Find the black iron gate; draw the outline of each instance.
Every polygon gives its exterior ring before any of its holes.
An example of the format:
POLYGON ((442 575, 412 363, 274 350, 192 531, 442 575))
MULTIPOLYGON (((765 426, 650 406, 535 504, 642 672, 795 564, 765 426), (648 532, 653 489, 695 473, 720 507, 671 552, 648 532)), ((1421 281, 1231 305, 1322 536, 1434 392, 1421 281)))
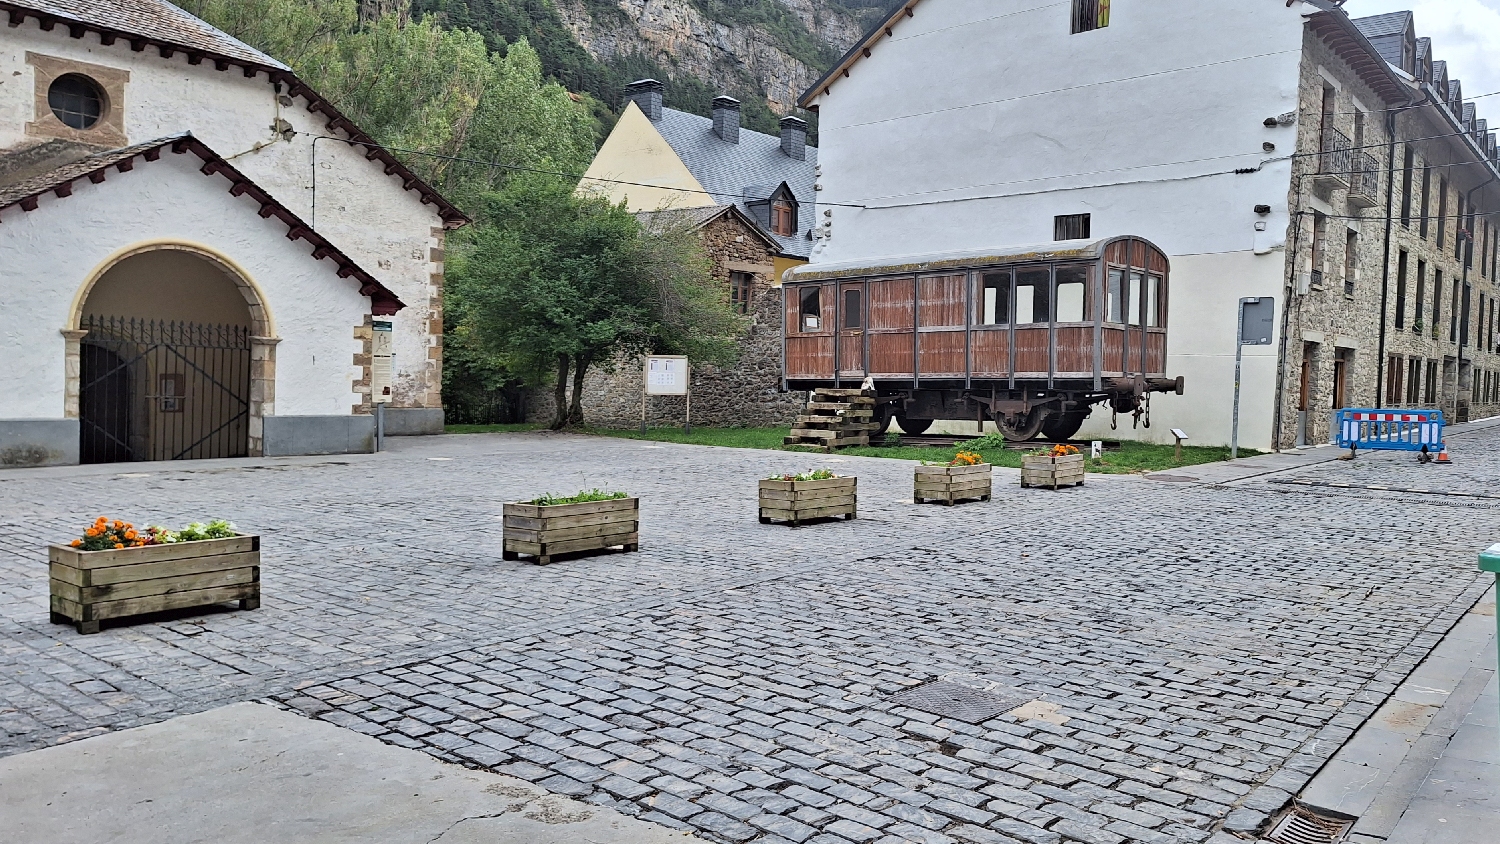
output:
POLYGON ((240 326, 93 316, 83 318, 80 381, 81 461, 87 463, 239 457, 248 455, 250 410, 250 329, 240 326))

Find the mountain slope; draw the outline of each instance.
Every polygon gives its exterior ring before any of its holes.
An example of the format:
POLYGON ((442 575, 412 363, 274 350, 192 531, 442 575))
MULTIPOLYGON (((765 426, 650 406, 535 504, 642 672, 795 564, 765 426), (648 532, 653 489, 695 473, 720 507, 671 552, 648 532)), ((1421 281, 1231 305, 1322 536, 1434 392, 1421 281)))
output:
POLYGON ((496 46, 524 35, 540 52, 546 71, 571 89, 589 93, 614 110, 619 107, 625 82, 651 76, 666 81, 668 106, 707 115, 712 97, 725 92, 742 100, 746 126, 774 134, 778 117, 795 112, 795 99, 898 0, 414 0, 414 13, 440 13, 448 24, 474 28, 492 38, 496 46))

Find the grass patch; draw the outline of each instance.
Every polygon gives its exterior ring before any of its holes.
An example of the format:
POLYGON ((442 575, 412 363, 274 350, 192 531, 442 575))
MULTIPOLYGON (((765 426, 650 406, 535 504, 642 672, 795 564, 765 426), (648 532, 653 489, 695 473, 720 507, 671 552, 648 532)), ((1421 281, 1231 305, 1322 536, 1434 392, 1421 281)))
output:
MULTIPOLYGON (((587 428, 580 433, 640 440, 726 447, 792 451, 821 454, 810 449, 782 445, 783 439, 789 432, 789 428, 695 428, 691 434, 684 434, 681 428, 650 428, 643 434, 637 429, 615 429, 587 428)), ((1229 447, 1184 446, 1181 463, 1174 460, 1174 446, 1123 441, 1118 450, 1106 452, 1102 458, 1086 460, 1089 472, 1105 474, 1128 474, 1164 470, 1228 460, 1229 447)), ((842 449, 837 454, 946 463, 960 450, 974 450, 972 446, 858 447, 842 449)), ((982 448, 977 451, 991 465, 1018 468, 1022 464, 1023 451, 1001 448, 982 448)), ((1242 457, 1255 457, 1259 452, 1241 448, 1242 457)))
POLYGON ((765 449, 779 449, 790 428, 693 428, 691 435, 684 433, 680 427, 666 428, 650 428, 643 434, 637 429, 583 428, 579 433, 637 440, 738 448, 765 449))
POLYGON ((538 424, 530 423, 518 423, 516 424, 469 424, 445 425, 445 433, 454 434, 501 433, 523 432, 537 430, 544 427, 538 424))

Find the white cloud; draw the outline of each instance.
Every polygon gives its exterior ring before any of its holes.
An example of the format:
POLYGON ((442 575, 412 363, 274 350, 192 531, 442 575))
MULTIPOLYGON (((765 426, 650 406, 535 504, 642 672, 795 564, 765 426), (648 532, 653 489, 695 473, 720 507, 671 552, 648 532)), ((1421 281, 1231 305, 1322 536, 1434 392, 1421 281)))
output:
MULTIPOLYGON (((1414 14, 1417 36, 1432 38, 1435 59, 1447 61, 1450 78, 1462 79, 1465 94, 1469 96, 1500 91, 1500 0, 1349 0, 1344 8, 1353 18, 1410 9, 1414 14)), ((1482 115, 1500 115, 1500 95, 1476 101, 1482 115)))

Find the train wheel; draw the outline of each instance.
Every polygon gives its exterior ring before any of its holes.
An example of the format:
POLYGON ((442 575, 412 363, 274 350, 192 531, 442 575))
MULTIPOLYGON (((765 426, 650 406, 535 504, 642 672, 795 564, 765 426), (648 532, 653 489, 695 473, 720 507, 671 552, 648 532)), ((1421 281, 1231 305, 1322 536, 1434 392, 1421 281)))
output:
POLYGON ((1000 414, 995 417, 996 426, 1008 442, 1025 442, 1036 438, 1048 418, 1044 410, 1034 409, 1027 413, 1021 414, 1000 414))
POLYGON ((877 423, 879 427, 872 433, 872 436, 884 436, 889 430, 890 426, 895 414, 892 406, 888 404, 877 406, 873 421, 877 423))
POLYGON ((1049 417, 1042 426, 1041 431, 1045 438, 1054 442, 1063 442, 1072 438, 1081 428, 1088 416, 1088 412, 1078 412, 1074 413, 1066 413, 1049 417))
POLYGON ((918 436, 926 432, 933 425, 933 420, 927 419, 921 419, 913 420, 897 414, 896 421, 900 428, 907 434, 914 436, 918 436))

